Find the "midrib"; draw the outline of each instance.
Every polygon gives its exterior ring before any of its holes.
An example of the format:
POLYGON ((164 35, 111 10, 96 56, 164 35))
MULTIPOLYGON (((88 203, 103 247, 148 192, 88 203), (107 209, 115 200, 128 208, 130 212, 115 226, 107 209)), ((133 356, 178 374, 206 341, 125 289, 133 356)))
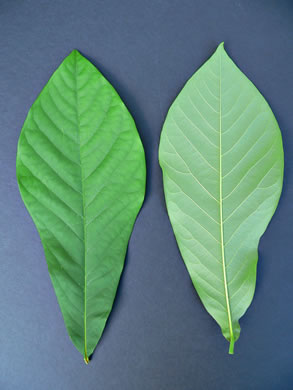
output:
POLYGON ((84 360, 87 365, 89 363, 89 359, 87 353, 87 323, 86 319, 87 313, 86 301, 87 297, 87 279, 86 256, 87 251, 86 248, 87 239, 86 236, 86 217, 84 197, 84 175, 81 156, 81 146, 80 133, 79 110, 78 88, 77 81, 77 75, 78 77, 77 68, 77 64, 76 51, 75 53, 74 61, 75 65, 74 75, 75 83, 75 89, 76 107, 76 111, 79 143, 79 154, 80 164, 81 182, 82 204, 83 230, 84 246, 84 360))
POLYGON ((229 353, 232 354, 234 353, 234 338, 232 320, 231 312, 230 307, 229 294, 227 282, 226 268, 225 255, 224 243, 223 220, 223 207, 222 184, 222 100, 221 102, 222 97, 221 84, 222 73, 222 69, 221 50, 219 54, 220 58, 219 63, 220 64, 219 77, 219 172, 220 178, 219 183, 220 181, 219 187, 220 186, 219 190, 220 194, 219 193, 220 200, 219 198, 220 208, 220 233, 221 251, 223 274, 224 286, 226 303, 229 328, 230 336, 230 340, 229 353))

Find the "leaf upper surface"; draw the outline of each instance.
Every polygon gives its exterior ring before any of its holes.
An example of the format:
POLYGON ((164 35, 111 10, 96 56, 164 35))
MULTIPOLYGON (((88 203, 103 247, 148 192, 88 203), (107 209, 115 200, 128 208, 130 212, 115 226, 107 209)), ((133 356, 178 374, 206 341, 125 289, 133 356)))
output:
POLYGON ((205 307, 220 326, 223 334, 230 343, 230 354, 234 349, 234 342, 238 339, 240 331, 239 320, 250 305, 255 289, 258 254, 257 250, 259 241, 275 211, 281 192, 283 176, 283 151, 281 135, 276 119, 266 101, 256 88, 229 58, 222 43, 213 55, 188 81, 170 108, 162 131, 159 152, 159 158, 163 173, 164 187, 167 209, 179 248, 194 285, 205 307))
POLYGON ((22 198, 36 225, 42 241, 51 278, 70 338, 87 362, 100 338, 112 307, 123 266, 128 242, 134 222, 143 201, 145 190, 145 161, 143 148, 133 120, 124 104, 112 86, 93 65, 75 50, 62 63, 53 75, 31 108, 23 126, 19 140, 17 158, 17 178, 22 198))

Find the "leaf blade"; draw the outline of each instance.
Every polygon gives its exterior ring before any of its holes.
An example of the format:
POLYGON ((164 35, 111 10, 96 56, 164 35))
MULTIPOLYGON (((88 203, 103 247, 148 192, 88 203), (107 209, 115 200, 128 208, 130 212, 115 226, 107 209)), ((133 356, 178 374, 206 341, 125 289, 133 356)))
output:
POLYGON ((135 219, 143 201, 145 188, 145 162, 143 148, 132 117, 115 90, 93 65, 74 50, 63 62, 53 75, 29 111, 20 136, 17 157, 17 178, 22 198, 38 229, 44 249, 52 282, 58 299, 69 335, 77 348, 84 356, 86 362, 93 351, 102 333, 113 303, 122 270, 128 242, 135 219))
POLYGON ((228 56, 221 43, 215 53, 188 81, 171 106, 162 130, 159 152, 159 159, 163 174, 164 187, 167 209, 179 248, 195 287, 206 309, 219 324, 223 334, 230 342, 230 353, 233 353, 234 343, 238 338, 240 331, 239 320, 249 306, 253 296, 255 284, 258 242, 274 212, 281 192, 283 172, 283 153, 281 135, 275 117, 265 100, 256 88, 236 66, 228 56), (244 294, 244 298, 239 300, 239 294, 244 294), (264 182, 270 186, 263 186, 264 182))

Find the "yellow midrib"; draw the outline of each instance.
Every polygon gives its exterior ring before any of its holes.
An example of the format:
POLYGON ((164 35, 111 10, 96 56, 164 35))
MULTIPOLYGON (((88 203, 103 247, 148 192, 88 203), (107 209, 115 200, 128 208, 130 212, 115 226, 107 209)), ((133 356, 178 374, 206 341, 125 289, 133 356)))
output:
POLYGON ((231 312, 230 307, 229 294, 227 282, 226 268, 225 255, 224 242, 223 219, 223 207, 222 184, 222 100, 221 85, 222 69, 221 50, 219 53, 220 58, 219 62, 220 66, 219 77, 219 172, 220 178, 219 183, 220 181, 219 189, 220 195, 219 193, 220 200, 219 198, 220 208, 220 235, 222 263, 224 284, 228 320, 230 336, 230 342, 229 353, 232 354, 234 353, 234 336, 233 329, 231 312))

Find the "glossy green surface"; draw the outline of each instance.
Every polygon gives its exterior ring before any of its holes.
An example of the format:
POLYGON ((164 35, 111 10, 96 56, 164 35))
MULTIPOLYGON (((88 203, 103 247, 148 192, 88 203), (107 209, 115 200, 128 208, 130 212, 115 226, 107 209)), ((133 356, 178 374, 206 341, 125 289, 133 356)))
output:
POLYGON ((17 177, 22 198, 38 229, 44 249, 50 275, 63 315, 68 332, 74 344, 87 362, 101 336, 112 307, 123 266, 128 242, 135 220, 144 198, 145 188, 145 162, 144 151, 132 117, 114 89, 92 64, 77 52, 73 51, 63 62, 53 75, 31 108, 26 119, 20 136, 17 155, 17 177))
POLYGON ((244 314, 251 302, 255 289, 259 239, 264 232, 276 208, 281 192, 283 176, 283 152, 281 134, 275 118, 268 104, 256 88, 236 66, 228 56, 222 43, 213 55, 188 81, 170 108, 162 132, 159 151, 159 158, 163 173, 165 197, 168 211, 177 242, 193 283, 206 309, 221 327, 223 335, 230 343, 229 353, 234 352, 234 342, 238 339, 240 332, 239 319, 244 314))

